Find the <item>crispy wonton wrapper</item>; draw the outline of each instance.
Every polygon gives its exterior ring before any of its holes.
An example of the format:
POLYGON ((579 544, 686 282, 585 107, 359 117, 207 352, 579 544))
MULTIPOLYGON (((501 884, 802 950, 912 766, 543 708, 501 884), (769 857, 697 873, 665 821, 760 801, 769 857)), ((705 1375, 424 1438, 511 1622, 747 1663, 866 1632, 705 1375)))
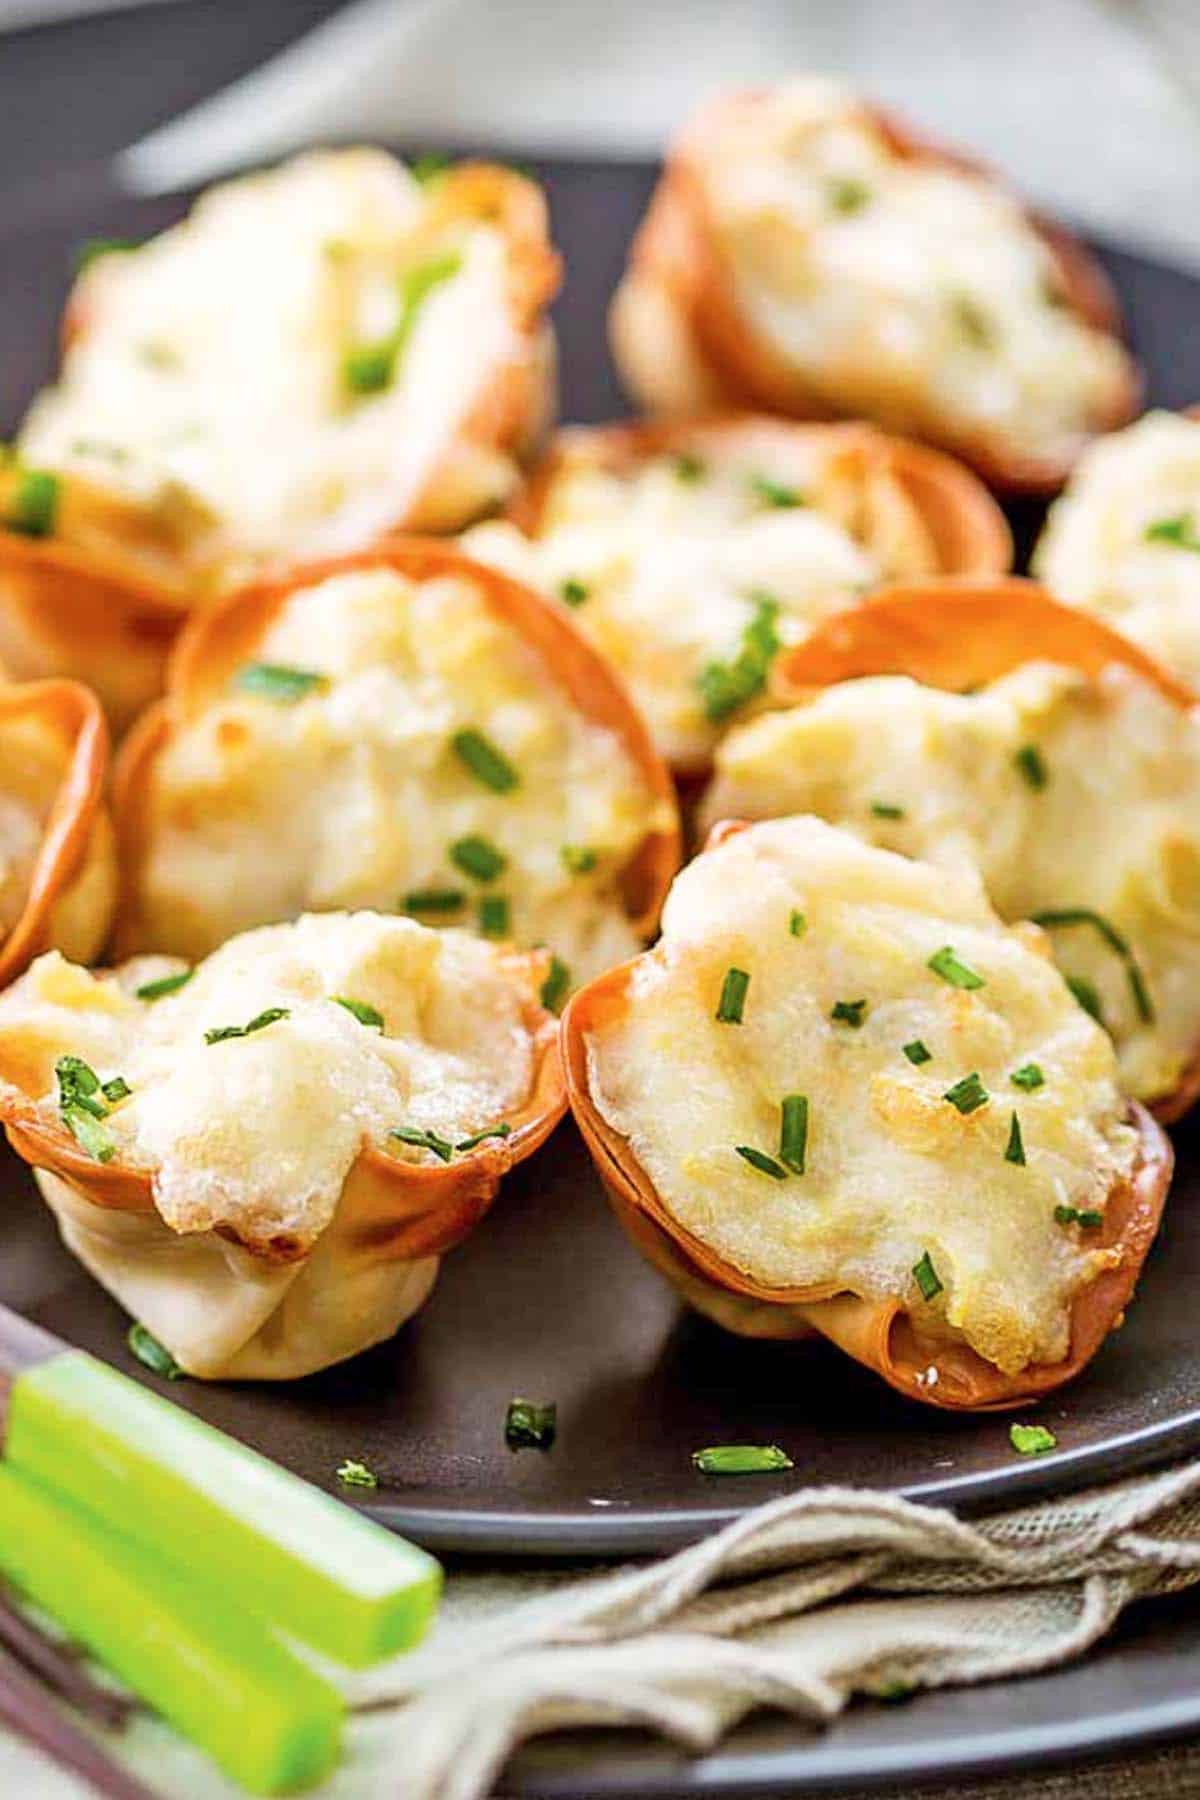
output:
MULTIPOLYGON (((757 105, 763 90, 746 90, 721 97, 696 115, 675 145, 632 246, 628 265, 609 314, 615 359, 632 391, 653 412, 692 413, 743 407, 762 408, 801 418, 830 417, 834 409, 808 386, 802 373, 758 334, 737 305, 732 282, 717 247, 704 181, 694 153, 722 118, 757 105)), ((1060 298, 1082 321, 1114 338, 1124 335, 1115 293, 1097 259, 1067 230, 1025 207, 1025 216, 1052 253, 1060 298)), ((1071 467, 1060 459, 999 449, 980 433, 946 434, 941 442, 1002 493, 1052 494, 1063 485, 1071 467)), ((880 108, 865 109, 899 157, 938 163, 1004 185, 985 164, 917 134, 880 108)), ((1125 381, 1107 416, 1092 421, 1092 436, 1127 424, 1140 409, 1143 383, 1138 366, 1130 355, 1125 381)))
POLYGON ((421 1306, 434 1285, 441 1256, 468 1236, 491 1205, 504 1175, 540 1147, 562 1117, 566 1104, 555 1018, 537 1000, 549 963, 548 952, 508 953, 510 963, 527 976, 529 995, 524 1014, 534 1045, 533 1076, 524 1104, 506 1114, 512 1135, 485 1141, 448 1164, 414 1165, 369 1144, 361 1150, 345 1180, 333 1219, 308 1246, 286 1236, 244 1240, 229 1227, 180 1235, 165 1224, 154 1204, 152 1174, 116 1160, 104 1165, 87 1155, 65 1128, 34 1110, 36 1071, 0 1064, 0 1076, 29 1098, 0 1102, 8 1141, 33 1168, 67 1244, 96 1278, 159 1339, 188 1373, 210 1379, 294 1379, 334 1364, 392 1336, 421 1306))
MULTIPOLYGON (((60 474, 55 531, 31 537, 0 528, 0 654, 18 680, 62 673, 84 679, 99 693, 114 729, 119 732, 163 689, 168 652, 190 613, 212 598, 213 580, 208 577, 197 594, 169 522, 157 521, 131 502, 80 475, 60 474)), ((500 453, 524 461, 535 452, 554 416, 556 382, 554 341, 544 314, 560 282, 560 260, 550 244, 546 203, 538 186, 508 168, 480 163, 451 168, 432 189, 426 226, 431 235, 457 220, 479 219, 501 228, 507 243, 508 299, 515 348, 493 371, 448 447, 432 465, 403 516, 392 521, 389 530, 451 532, 477 517, 480 474, 500 453)), ((65 347, 89 329, 86 283, 69 299, 62 328, 65 347)))
MULTIPOLYGON (((739 1336, 784 1340, 820 1334, 879 1375, 905 1397, 950 1410, 1004 1410, 1032 1401, 1073 1378, 1092 1358, 1109 1332, 1119 1326, 1159 1223, 1173 1168, 1173 1152, 1164 1132, 1143 1108, 1131 1102, 1129 1117, 1140 1137, 1133 1177, 1110 1193, 1095 1248, 1118 1253, 1113 1263, 1077 1294, 1072 1305, 1069 1355, 1059 1364, 1030 1366, 1015 1376, 1006 1375, 962 1342, 921 1338, 914 1320, 898 1299, 872 1300, 828 1286, 774 1289, 755 1281, 682 1226, 670 1213, 628 1142, 600 1113, 590 1091, 586 1037, 623 1016, 637 958, 601 975, 574 996, 563 1014, 561 1031, 569 1101, 618 1219, 634 1243, 692 1307, 739 1336), (927 1381, 929 1365, 937 1366, 937 1383, 927 1381)), ((733 820, 713 828, 706 850, 747 827, 733 820)))

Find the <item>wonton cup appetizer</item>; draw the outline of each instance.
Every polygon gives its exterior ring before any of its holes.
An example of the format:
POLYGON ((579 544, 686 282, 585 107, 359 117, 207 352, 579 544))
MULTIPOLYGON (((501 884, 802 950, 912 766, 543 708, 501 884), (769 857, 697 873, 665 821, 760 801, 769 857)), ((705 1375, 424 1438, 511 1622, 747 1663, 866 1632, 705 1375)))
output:
POLYGON ((681 854, 672 785, 642 722, 605 662, 553 603, 438 543, 397 540, 385 548, 293 572, 289 579, 245 589, 198 616, 176 650, 166 699, 148 712, 125 743, 117 768, 116 805, 126 884, 117 938, 121 954, 154 948, 197 959, 235 932, 307 911, 365 907, 409 913, 427 924, 471 926, 490 937, 554 950, 551 995, 632 953, 650 932, 681 854))
POLYGON ((394 530, 455 531, 505 499, 554 412, 554 352, 546 311, 560 278, 541 191, 511 170, 463 164, 422 183, 382 150, 359 148, 317 152, 210 190, 183 222, 140 247, 114 248, 89 260, 67 305, 61 377, 35 401, 16 442, 20 459, 0 480, 0 650, 18 674, 74 673, 93 684, 120 725, 160 689, 167 648, 190 610, 252 574, 287 560, 356 551, 394 530))
POLYGON ((108 736, 101 708, 92 693, 71 681, 48 681, 0 688, 0 987, 13 980, 34 957, 53 947, 83 962, 96 956, 108 938, 116 902, 117 862, 112 827, 103 799, 108 763, 108 736))
POLYGON ((1006 928, 991 910, 977 877, 888 854, 810 817, 721 827, 671 889, 657 947, 588 986, 570 1003, 562 1027, 570 1102, 620 1218, 635 1241, 695 1307, 741 1335, 784 1338, 820 1332, 909 1397, 950 1409, 1011 1407, 1057 1387, 1085 1366, 1124 1311, 1157 1226, 1173 1162, 1167 1138, 1146 1112, 1120 1095, 1111 1040, 1071 998, 1036 927, 1006 928))
POLYGON ((1002 513, 969 471, 938 453, 858 425, 802 426, 770 418, 732 417, 693 423, 620 425, 564 432, 509 509, 510 523, 482 524, 465 537, 463 548, 558 598, 626 681, 666 760, 681 775, 704 773, 723 730, 762 703, 771 661, 779 648, 800 640, 814 623, 884 581, 935 574, 1001 575, 1011 564, 1011 537, 1002 513))
POLYGON ((1033 558, 1033 570, 1057 596, 1108 621, 1190 683, 1200 685, 1200 417, 1155 410, 1123 431, 1100 440, 1086 450, 1063 496, 1054 504, 1033 558))
POLYGON ((701 806, 701 822, 813 812, 885 847, 950 868, 976 868, 998 913, 1009 922, 1032 917, 1048 929, 1058 961, 1080 1000, 1106 1025, 1116 1042, 1122 1087, 1168 1120, 1180 1116, 1200 1090, 1200 711, 1190 690, 1098 620, 1056 603, 1032 584, 1014 580, 988 586, 955 582, 892 591, 824 625, 776 666, 777 697, 798 703, 731 734, 719 752, 716 777, 701 806))
POLYGON ((429 1296, 442 1254, 466 1237, 490 1205, 503 1175, 547 1138, 565 1107, 555 1022, 537 1000, 549 958, 539 951, 521 955, 458 932, 435 932, 407 920, 361 913, 314 916, 233 939, 197 968, 156 956, 96 975, 49 953, 0 998, 0 1114, 13 1147, 31 1164, 70 1249, 190 1373, 211 1378, 292 1378, 323 1368, 390 1336, 429 1296))
POLYGON ((919 137, 834 83, 808 77, 761 90, 728 94, 700 111, 677 142, 637 239, 610 318, 614 352, 628 387, 650 411, 689 412, 742 404, 803 417, 860 415, 951 449, 1002 490, 1047 492, 1059 487, 1090 437, 1126 422, 1137 409, 1141 380, 1120 339, 1116 304, 1099 265, 1074 239, 1026 211, 990 172, 919 137))

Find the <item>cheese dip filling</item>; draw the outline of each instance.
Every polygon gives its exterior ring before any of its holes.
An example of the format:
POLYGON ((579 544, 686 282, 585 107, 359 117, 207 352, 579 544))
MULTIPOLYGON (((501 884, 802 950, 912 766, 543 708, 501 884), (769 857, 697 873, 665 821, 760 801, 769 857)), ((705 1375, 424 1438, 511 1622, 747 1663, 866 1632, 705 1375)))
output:
POLYGON ((1094 681, 1063 667, 1033 662, 971 694, 948 693, 896 675, 846 681, 818 693, 811 702, 753 722, 725 739, 701 814, 708 824, 723 817, 760 818, 810 810, 870 841, 952 870, 978 869, 996 911, 1006 920, 1041 919, 1078 1001, 1102 1020, 1116 1041, 1122 1086, 1147 1103, 1172 1093, 1200 1044, 1200 714, 1179 708, 1134 672, 1113 663, 1094 681))
POLYGON ((956 1338, 1007 1375, 1067 1357, 1072 1299, 1121 1254, 1089 1246, 1110 1192, 1132 1174, 1137 1142, 1118 1088, 1112 1042, 1071 998, 1036 928, 1002 926, 972 871, 929 866, 878 849, 810 817, 750 826, 702 855, 679 875, 665 906, 661 943, 636 963, 625 1006, 586 1034, 589 1090, 604 1120, 625 1138, 665 1208, 690 1236, 766 1288, 897 1301, 929 1344, 956 1338))

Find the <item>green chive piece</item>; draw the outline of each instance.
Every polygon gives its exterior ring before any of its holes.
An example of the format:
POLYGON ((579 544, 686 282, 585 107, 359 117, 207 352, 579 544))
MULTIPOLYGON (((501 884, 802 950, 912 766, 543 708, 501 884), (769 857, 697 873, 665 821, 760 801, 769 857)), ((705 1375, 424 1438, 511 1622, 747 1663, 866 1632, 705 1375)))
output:
POLYGON ((798 938, 803 936, 807 928, 807 921, 805 913, 800 910, 792 910, 789 919, 789 931, 792 936, 798 938))
POLYGON ((413 890, 404 897, 402 904, 404 912, 411 914, 446 914, 459 911, 466 903, 466 894, 460 889, 431 889, 413 890))
POLYGON ((694 485, 702 479, 706 472, 706 466, 702 458, 691 452, 684 451, 676 454, 672 460, 673 471, 677 479, 684 484, 694 485))
POLYGON ((778 509, 787 509, 801 507, 807 504, 805 497, 799 490, 789 485, 777 482, 759 471, 750 475, 748 484, 753 496, 766 506, 778 509))
POLYGON ((827 184, 828 201, 832 210, 846 216, 859 212, 868 205, 872 197, 870 188, 862 181, 853 177, 836 177, 827 184))
POLYGON ((977 1072, 972 1072, 961 1079, 944 1092, 942 1098, 951 1104, 962 1116, 967 1116, 988 1103, 990 1097, 977 1072))
POLYGON ((957 293, 950 298, 950 309, 955 324, 962 337, 973 347, 981 350, 991 348, 994 340, 993 326, 988 314, 972 296, 966 293, 957 293))
POLYGON ((550 968, 540 990, 540 1000, 543 1007, 550 1012, 558 1012, 570 986, 571 977, 568 965, 555 954, 551 960, 550 968))
POLYGON ((1015 766, 1030 788, 1036 791, 1043 790, 1047 785, 1049 777, 1045 762, 1037 746, 1030 743, 1022 746, 1015 752, 1013 759, 1015 766))
POLYGON ((342 1485, 371 1489, 378 1488, 378 1477, 368 1466, 359 1461, 345 1460, 336 1470, 336 1478, 342 1485))
POLYGON ((528 1448, 549 1451, 556 1440, 557 1410, 556 1401, 538 1402, 521 1397, 514 1397, 507 1406, 504 1430, 505 1443, 512 1452, 528 1448))
POLYGON ((390 386, 395 378, 398 366, 421 309, 429 295, 434 289, 457 274, 462 266, 461 256, 455 252, 434 258, 407 272, 401 283, 401 308, 399 320, 393 331, 386 336, 373 342, 356 345, 347 350, 342 361, 343 383, 351 393, 362 396, 376 393, 390 386))
POLYGON ((587 846, 568 845, 561 846, 560 858, 565 869, 572 875, 580 875, 588 873, 596 868, 598 860, 597 851, 587 846))
POLYGON ((342 378, 347 389, 357 395, 366 395, 383 391, 391 385, 395 373, 396 351, 390 339, 370 345, 358 346, 346 352, 342 366, 342 378))
POLYGON ((329 677, 318 672, 280 664, 262 663, 251 663, 242 667, 235 675, 233 685, 237 689, 282 705, 292 705, 314 693, 329 688, 329 677))
POLYGON ((877 818, 887 820, 903 820, 906 816, 905 809, 893 803, 878 801, 873 801, 870 807, 871 815, 877 818))
POLYGON ((947 945, 938 950, 928 961, 927 967, 952 986, 965 990, 975 990, 985 985, 984 978, 959 959, 951 946, 947 945))
POLYGON ((421 154, 415 159, 410 168, 411 175, 423 186, 446 172, 451 165, 451 158, 447 153, 440 151, 429 151, 421 154))
POLYGON ((111 1134, 92 1112, 77 1105, 67 1105, 61 1109, 61 1121, 87 1154, 100 1163, 109 1163, 115 1154, 116 1146, 111 1134))
POLYGON ((904 1056, 914 1065, 918 1066, 932 1059, 931 1053, 922 1040, 916 1039, 902 1047, 904 1056))
POLYGON ((347 1010, 358 1022, 366 1027, 382 1029, 384 1025, 384 1018, 382 1013, 370 1003, 347 996, 336 995, 332 997, 335 1003, 347 1010))
POLYGON ((507 856, 487 839, 477 835, 470 835, 452 842, 449 851, 450 860, 466 874, 481 882, 491 881, 506 869, 508 862, 507 856))
POLYGON ((490 894, 481 897, 478 908, 478 925, 481 935, 491 939, 506 939, 510 934, 510 902, 506 896, 490 894))
POLYGON ((1102 1027, 1106 1029, 1100 997, 1097 989, 1094 984, 1084 977, 1064 976, 1066 985, 1079 1005, 1102 1027))
POLYGON ((516 770, 500 750, 478 730, 466 729, 455 734, 452 740, 452 747, 458 757, 481 783, 497 793, 510 792, 518 786, 519 780, 516 770))
POLYGON ((409 1127, 398 1127, 390 1130, 389 1136, 403 1143, 429 1150, 444 1162, 450 1162, 454 1146, 432 1131, 409 1127))
POLYGON ((99 1077, 85 1060, 75 1055, 65 1054, 58 1058, 55 1067, 60 1106, 81 1105, 99 1119, 105 1116, 105 1107, 93 1098, 100 1090, 99 1077))
POLYGON ((855 1029, 862 1027, 868 1008, 868 1002, 864 999, 852 1001, 837 1001, 831 1011, 830 1018, 836 1022, 843 1022, 855 1029))
POLYGON ((190 982, 195 973, 195 968, 189 968, 179 973, 170 975, 146 983, 135 989, 135 998, 150 1003, 179 991, 190 982))
POLYGON ((83 241, 75 252, 74 261, 75 274, 80 273, 101 257, 109 255, 130 252, 140 247, 138 240, 109 237, 94 237, 83 241))
POLYGON ((1018 1113, 1014 1110, 1011 1115, 1010 1130, 1004 1160, 1015 1165, 1026 1166, 1026 1159, 1018 1113))
POLYGON ((694 1468, 706 1474, 727 1476, 788 1471, 795 1467, 793 1460, 779 1446, 731 1445, 708 1446, 691 1454, 694 1468))
POLYGON ((1011 1084, 1026 1091, 1033 1091, 1041 1087, 1045 1082, 1044 1073, 1039 1065, 1031 1062, 1012 1072, 1010 1076, 1011 1084))
MULTIPOLYGON (((1154 1022, 1155 1014, 1146 983, 1128 940, 1103 914, 1087 908, 1067 908, 1042 911, 1033 915, 1034 922, 1047 929, 1086 925, 1095 930, 1110 949, 1122 960, 1138 1016, 1146 1024, 1154 1022)), ((1081 998, 1086 1010, 1093 1010, 1081 998)))
POLYGON ((1057 1440, 1054 1434, 1044 1426, 1034 1425, 1012 1424, 1010 1428, 1010 1441, 1014 1450, 1023 1455, 1033 1456, 1054 1450, 1057 1446, 1057 1440))
POLYGON ((1164 543, 1200 554, 1200 533, 1197 529, 1194 512, 1188 510, 1178 515, 1161 519, 1148 525, 1144 533, 1144 541, 1152 543, 1164 543))
POLYGON ((135 1322, 128 1330, 126 1340, 128 1348, 137 1360, 157 1375, 171 1381, 183 1378, 184 1372, 168 1349, 140 1322, 135 1322))
POLYGON ((59 478, 46 470, 24 469, 19 472, 15 486, 8 498, 8 506, 3 522, 8 529, 25 536, 39 538, 50 535, 54 530, 60 494, 59 478))
POLYGON ((131 1096, 133 1090, 123 1076, 117 1076, 103 1083, 100 1090, 110 1105, 114 1105, 131 1096))
POLYGON ((749 973, 736 967, 730 967, 725 973, 715 1017, 718 1022, 742 1024, 745 1001, 750 979, 749 973))
POLYGON ((1068 1204, 1055 1205, 1054 1216, 1056 1222, 1063 1225, 1078 1224, 1081 1228, 1092 1229, 1102 1226, 1104 1222, 1104 1212, 1093 1209, 1080 1209, 1068 1204))
MULTIPOLYGON (((111 1162, 116 1150, 115 1140, 102 1121, 107 1118, 109 1109, 100 1095, 106 1092, 94 1071, 82 1058, 65 1054, 57 1060, 55 1068, 61 1122, 89 1156, 101 1163, 111 1162)), ((113 1088, 115 1098, 121 1098, 130 1091, 122 1078, 118 1077, 107 1085, 113 1088)))
POLYGON ((780 1161, 795 1174, 805 1174, 809 1111, 808 1097, 798 1094, 784 1096, 781 1105, 781 1128, 779 1153, 780 1161))
POLYGON ((943 1291, 943 1285, 935 1270, 930 1254, 927 1250, 911 1271, 922 1298, 928 1303, 943 1291))
POLYGON ((560 583, 558 592, 560 598, 564 603, 573 608, 580 606, 588 599, 590 592, 590 586, 576 578, 567 578, 560 583))
POLYGON ((773 595, 757 590, 750 597, 755 610, 743 632, 739 651, 732 661, 707 663, 697 679, 707 718, 718 724, 764 690, 771 664, 780 646, 776 625, 780 605, 773 595))
POLYGON ((772 1157, 750 1146, 739 1145, 735 1147, 736 1154, 757 1171, 776 1180, 786 1180, 788 1171, 772 1157))
POLYGON ((482 1130, 454 1145, 455 1153, 464 1153, 476 1147, 484 1141, 495 1138, 504 1139, 511 1135, 513 1127, 504 1120, 496 1125, 482 1130))
POLYGON ((290 1009, 275 1007, 266 1009, 242 1026, 227 1026, 206 1030, 204 1034, 205 1043, 211 1045, 232 1039, 243 1038, 258 1032, 290 1016, 290 1009))

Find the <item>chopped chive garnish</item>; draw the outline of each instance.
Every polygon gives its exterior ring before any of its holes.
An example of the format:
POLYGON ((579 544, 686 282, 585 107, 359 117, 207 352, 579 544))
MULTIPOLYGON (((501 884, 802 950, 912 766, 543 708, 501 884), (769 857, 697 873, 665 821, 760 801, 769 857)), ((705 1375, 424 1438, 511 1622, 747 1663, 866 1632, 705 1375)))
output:
POLYGON ((779 509, 802 507, 807 504, 805 497, 799 490, 789 485, 778 482, 758 471, 750 475, 748 484, 753 496, 766 506, 779 509))
POLYGON ((464 1153, 476 1147, 484 1141, 495 1138, 504 1139, 511 1135, 513 1127, 504 1120, 496 1125, 486 1128, 455 1144, 454 1149, 456 1153, 464 1153))
POLYGON ((1036 791, 1043 790, 1047 785, 1049 777, 1045 762, 1037 746, 1030 743, 1022 746, 1015 752, 1013 760, 1016 767, 1030 788, 1036 791))
POLYGON ((1011 1114, 1010 1130, 1005 1153, 1005 1161, 1016 1165, 1025 1166, 1026 1160, 1020 1124, 1018 1116, 1015 1110, 1011 1114))
POLYGON ((560 858, 565 869, 572 875, 582 875, 595 869, 598 859, 596 851, 588 846, 568 845, 561 846, 560 858))
POLYGON ((772 1157, 750 1146, 735 1146, 736 1154, 752 1167, 761 1173, 777 1180, 787 1179, 788 1170, 772 1157))
POLYGON ((772 595, 756 591, 751 597, 755 610, 752 619, 743 630, 740 648, 736 657, 730 662, 711 662, 703 668, 697 680, 707 717, 711 723, 719 723, 764 690, 772 661, 781 644, 775 627, 780 604, 772 595))
POLYGON ((90 1109, 85 1109, 79 1105, 66 1105, 61 1110, 62 1122, 81 1147, 96 1161, 106 1164, 114 1157, 116 1146, 111 1134, 90 1109))
POLYGON ((184 1372, 168 1349, 140 1322, 136 1322, 129 1327, 126 1339, 128 1348, 137 1360, 154 1373, 168 1380, 176 1380, 183 1377, 184 1372))
POLYGON ((905 809, 893 803, 878 801, 873 801, 870 806, 871 814, 877 818, 887 820, 903 820, 906 816, 905 809))
POLYGON ((1044 1074, 1040 1066, 1035 1063, 1029 1063, 1010 1073, 1010 1080, 1013 1085, 1026 1091, 1033 1091, 1045 1084, 1044 1074))
POLYGON ((984 979, 956 956, 952 947, 947 945, 940 949, 928 960, 927 967, 952 986, 966 990, 975 990, 985 985, 984 979))
POLYGON ((330 678, 318 672, 280 664, 264 663, 251 663, 242 667, 235 676, 233 685, 240 690, 283 705, 295 704, 313 693, 328 688, 330 678))
POLYGON ((977 1072, 972 1072, 961 1079, 944 1092, 942 1098, 951 1104, 961 1115, 966 1116, 988 1103, 990 1097, 977 1072))
POLYGON ((244 1038, 289 1017, 290 1009, 275 1007, 266 1009, 242 1026, 225 1026, 206 1030, 204 1034, 205 1043, 211 1045, 232 1039, 244 1038))
POLYGON ((552 958, 549 971, 543 982, 540 992, 541 1003, 548 1011, 557 1012, 560 1007, 569 987, 571 978, 569 967, 555 954, 552 958))
POLYGON ((352 394, 365 395, 376 393, 390 386, 395 377, 398 364, 424 302, 434 289, 458 273, 461 267, 461 255, 452 252, 435 258, 407 272, 401 283, 401 308, 399 320, 393 331, 383 338, 351 347, 343 356, 342 373, 345 386, 352 394))
POLYGON ((1023 1455, 1036 1455, 1054 1450, 1057 1446, 1057 1439, 1049 1429, 1040 1425, 1012 1424, 1010 1428, 1010 1441, 1014 1450, 1023 1455))
POLYGON ((449 859, 464 873, 481 882, 488 882, 503 872, 508 862, 507 856, 487 839, 477 835, 470 835, 454 841, 449 848, 449 859))
POLYGON ((974 347, 980 349, 990 348, 993 343, 993 327, 987 313, 970 294, 959 293, 950 297, 950 309, 954 322, 963 338, 974 347))
POLYGON ((798 938, 803 936, 807 928, 807 921, 805 913, 800 910, 792 910, 789 917, 789 931, 792 936, 798 938))
POLYGON ((910 1042, 902 1047, 904 1056, 914 1065, 918 1066, 932 1059, 931 1053, 922 1040, 918 1039, 910 1042))
POLYGON ((451 158, 447 153, 440 151, 427 151, 418 156, 411 165, 410 171, 415 180, 424 185, 445 173, 451 164, 451 158))
POLYGON ((922 1298, 927 1302, 931 1301, 943 1291, 943 1285, 934 1267, 930 1254, 926 1251, 911 1271, 922 1298))
POLYGON ((515 1451, 526 1448, 548 1451, 553 1445, 556 1435, 557 1409, 556 1402, 538 1402, 515 1396, 509 1403, 506 1412, 504 1431, 505 1442, 509 1449, 515 1451))
POLYGON ((828 184, 827 189, 829 204, 833 211, 846 215, 855 213, 863 209, 871 201, 871 189, 862 181, 853 177, 835 177, 828 184))
POLYGON ((1200 553, 1200 534, 1197 530, 1194 512, 1188 510, 1178 515, 1153 522, 1145 528, 1144 541, 1166 543, 1193 552, 1200 553))
POLYGON ((192 979, 195 973, 194 968, 189 968, 179 973, 166 976, 143 984, 135 990, 135 998, 147 1002, 152 1002, 179 991, 192 979))
POLYGON ((1066 976, 1065 981, 1067 987, 1080 1006, 1101 1026, 1106 1027, 1100 997, 1094 984, 1084 977, 1066 976))
MULTIPOLYGON (((1094 929, 1106 944, 1124 963, 1127 979, 1139 1018, 1145 1023, 1153 1023, 1155 1013, 1143 975, 1128 942, 1112 923, 1100 913, 1088 908, 1049 909, 1032 915, 1034 922, 1047 929, 1087 925, 1094 929)), ((1093 1010, 1081 999, 1087 1010, 1093 1010)))
POLYGON ((721 1445, 707 1447, 692 1453, 692 1463, 702 1473, 724 1476, 786 1471, 794 1468, 794 1461, 778 1446, 732 1445, 721 1445))
POLYGON ((793 1094, 784 1097, 781 1106, 781 1128, 779 1154, 781 1162, 795 1174, 805 1174, 809 1109, 807 1096, 793 1094))
POLYGON ((47 471, 24 468, 18 472, 14 488, 9 495, 3 522, 9 530, 26 536, 38 538, 50 535, 54 531, 60 492, 60 484, 57 476, 47 471))
POLYGON ((106 1107, 94 1097, 100 1092, 99 1078, 89 1064, 77 1056, 66 1054, 59 1057, 55 1065, 60 1107, 80 1106, 97 1118, 106 1117, 106 1107))
POLYGON ((133 1090, 123 1076, 117 1076, 101 1084, 101 1092, 107 1102, 111 1105, 115 1105, 130 1096, 133 1090))
POLYGON ((466 894, 460 889, 434 889, 413 890, 405 896, 402 903, 404 911, 411 914, 446 914, 458 911, 465 905, 466 894))
POLYGON ((718 1022, 742 1024, 746 996, 750 979, 749 972, 731 966, 725 973, 715 1017, 718 1022))
POLYGON ((868 1008, 868 1002, 864 999, 852 1001, 837 1001, 831 1011, 830 1018, 836 1022, 843 1022, 856 1029, 862 1027, 868 1008))
POLYGON ((103 1122, 109 1114, 108 1099, 114 1103, 128 1096, 131 1090, 122 1077, 115 1077, 102 1086, 94 1070, 82 1058, 64 1054, 55 1064, 61 1122, 84 1150, 96 1161, 107 1164, 115 1154, 117 1144, 103 1122))
POLYGON ((694 484, 702 480, 706 472, 706 465, 698 455, 685 451, 675 455, 672 462, 673 471, 677 479, 686 484, 694 484))
POLYGON ((507 793, 518 786, 518 775, 513 766, 499 749, 478 730, 466 729, 455 734, 452 740, 452 747, 459 758, 479 781, 496 793, 507 793))
POLYGON ((378 1478, 368 1466, 359 1461, 345 1460, 336 1471, 336 1479, 344 1485, 371 1489, 378 1488, 378 1478))
POLYGON ((510 935, 510 902, 506 896, 490 894, 481 898, 478 909, 478 927, 484 937, 495 939, 503 939, 510 935))
POLYGON ((74 263, 75 273, 80 273, 96 260, 107 255, 131 252, 141 246, 138 240, 117 238, 94 237, 83 241, 75 252, 74 263))
POLYGON ((370 1003, 347 996, 332 996, 335 1003, 347 1010, 363 1026, 382 1029, 384 1025, 384 1018, 382 1013, 370 1003))
POLYGON ((392 1128, 388 1135, 400 1142, 429 1150, 444 1162, 450 1162, 454 1146, 432 1131, 409 1127, 392 1128))
POLYGON ((1076 1224, 1086 1229, 1099 1228, 1104 1222, 1104 1215, 1102 1211, 1091 1209, 1080 1209, 1068 1204, 1055 1205, 1054 1216, 1056 1222, 1063 1225, 1076 1224))
POLYGON ((588 585, 576 578, 568 578, 559 583, 559 597, 566 604, 574 608, 583 604, 589 598, 590 590, 588 585))

